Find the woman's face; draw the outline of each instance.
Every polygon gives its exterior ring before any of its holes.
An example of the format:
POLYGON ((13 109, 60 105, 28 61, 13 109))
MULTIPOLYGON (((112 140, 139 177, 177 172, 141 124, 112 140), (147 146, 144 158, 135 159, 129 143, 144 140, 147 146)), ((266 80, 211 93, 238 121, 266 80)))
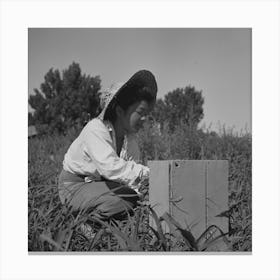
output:
POLYGON ((127 134, 136 132, 142 127, 147 115, 151 110, 152 109, 148 102, 144 100, 137 102, 129 106, 126 111, 122 111, 121 117, 123 126, 124 129, 127 134))

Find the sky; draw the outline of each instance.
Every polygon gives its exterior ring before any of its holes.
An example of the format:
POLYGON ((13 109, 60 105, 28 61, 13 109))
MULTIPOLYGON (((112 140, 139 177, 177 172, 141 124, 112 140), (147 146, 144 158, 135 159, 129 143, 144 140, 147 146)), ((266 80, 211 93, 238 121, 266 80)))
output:
POLYGON ((58 28, 29 28, 28 35, 28 94, 34 93, 34 88, 40 88, 40 84, 44 81, 44 76, 51 67, 61 71, 65 69, 74 61, 80 64, 82 72, 88 75, 101 77, 101 89, 105 89, 115 82, 127 81, 137 71, 143 69, 149 70, 155 75, 158 86, 158 98, 163 98, 165 94, 179 87, 194 86, 196 90, 202 91, 204 99, 204 117, 200 124, 216 131, 223 125, 227 128, 232 128, 236 131, 246 131, 251 132, 251 29, 243 28, 230 29, 228 28, 204 29, 178 28, 108 28, 88 28, 84 29, 58 28))

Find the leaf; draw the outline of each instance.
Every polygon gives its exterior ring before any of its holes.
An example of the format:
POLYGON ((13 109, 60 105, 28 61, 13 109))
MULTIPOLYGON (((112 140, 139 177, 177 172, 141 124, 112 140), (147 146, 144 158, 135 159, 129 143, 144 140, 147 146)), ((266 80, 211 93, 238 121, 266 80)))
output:
POLYGON ((196 241, 194 237, 191 232, 187 230, 182 228, 182 227, 169 213, 165 212, 162 216, 161 218, 166 221, 168 225, 170 230, 173 232, 171 233, 175 233, 175 236, 179 237, 177 233, 176 235, 176 230, 180 232, 181 235, 184 239, 188 246, 191 250, 197 251, 197 246, 196 241))
POLYGON ((156 224, 158 232, 159 238, 159 239, 161 242, 162 246, 165 252, 167 248, 166 240, 163 233, 160 221, 157 215, 154 210, 150 206, 150 210, 153 218, 156 224))
POLYGON ((111 225, 95 217, 90 217, 87 219, 91 220, 96 221, 103 225, 105 227, 109 229, 115 236, 121 244, 122 247, 124 247, 123 243, 122 243, 123 241, 126 242, 127 246, 125 247, 127 248, 134 251, 140 251, 140 249, 137 243, 138 242, 133 242, 133 240, 130 240, 128 236, 127 236, 115 226, 111 226, 111 225))
POLYGON ((230 216, 230 210, 225 210, 227 211, 224 211, 215 216, 216 217, 224 217, 229 218, 230 216))
POLYGON ((183 197, 182 196, 178 196, 180 197, 170 199, 169 201, 173 203, 177 203, 183 200, 183 197))
POLYGON ((103 229, 102 229, 98 231, 91 242, 90 246, 89 247, 88 251, 92 251, 93 248, 94 250, 94 248, 100 241, 101 237, 105 230, 103 229))
POLYGON ((178 228, 178 229, 184 238, 186 242, 187 241, 191 248, 195 250, 196 252, 198 249, 195 238, 194 237, 191 232, 184 229, 178 228))
POLYGON ((197 241, 198 249, 201 251, 228 251, 230 246, 230 242, 227 240, 226 235, 228 235, 228 233, 224 233, 218 226, 214 225, 210 225, 200 236, 197 241))
POLYGON ((140 219, 140 213, 141 215, 140 211, 137 211, 135 214, 136 218, 135 216, 135 224, 132 230, 132 238, 135 243, 137 240, 138 233, 139 229, 140 219))
POLYGON ((226 235, 221 235, 213 239, 209 242, 205 242, 207 243, 201 248, 201 251, 221 251, 225 252, 229 250, 230 246, 230 243, 225 236, 226 235))
POLYGON ((43 241, 46 241, 53 246, 59 251, 63 251, 63 248, 56 242, 51 238, 48 236, 44 234, 42 234, 38 237, 43 241))
POLYGON ((71 237, 72 239, 73 230, 69 229, 71 228, 67 228, 65 229, 60 229, 56 235, 54 240, 62 249, 63 247, 66 252, 68 248, 70 243, 71 237))
POLYGON ((217 230, 219 233, 219 235, 223 235, 224 234, 222 230, 218 227, 215 225, 210 225, 200 236, 197 240, 197 244, 200 251, 202 249, 200 249, 203 245, 203 244, 209 240, 209 238, 212 238, 213 240, 213 235, 217 230))

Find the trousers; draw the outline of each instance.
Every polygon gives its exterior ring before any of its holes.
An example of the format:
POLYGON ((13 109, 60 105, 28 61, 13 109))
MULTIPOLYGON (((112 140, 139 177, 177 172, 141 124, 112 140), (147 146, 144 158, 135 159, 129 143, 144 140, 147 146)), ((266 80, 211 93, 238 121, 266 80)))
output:
POLYGON ((63 169, 60 174, 58 185, 59 196, 62 203, 70 206, 73 211, 79 211, 83 210, 88 211, 94 211, 98 218, 105 220, 111 218, 119 219, 121 220, 126 217, 128 213, 132 214, 140 198, 138 194, 134 190, 129 187, 113 181, 105 180, 99 181, 85 182, 83 177, 69 172, 63 169))

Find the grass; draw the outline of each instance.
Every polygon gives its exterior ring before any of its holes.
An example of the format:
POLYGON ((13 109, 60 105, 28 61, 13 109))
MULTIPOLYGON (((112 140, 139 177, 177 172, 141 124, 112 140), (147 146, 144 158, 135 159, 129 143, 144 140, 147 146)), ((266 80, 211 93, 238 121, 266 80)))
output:
POLYGON ((185 229, 167 213, 159 218, 149 204, 146 195, 135 210, 133 216, 129 216, 126 221, 100 221, 94 213, 81 212, 74 216, 67 205, 61 205, 57 190, 57 178, 62 166, 63 157, 69 146, 78 134, 79 129, 74 128, 65 135, 55 135, 29 139, 28 145, 28 251, 185 251, 251 251, 252 247, 251 176, 251 146, 252 142, 250 133, 235 133, 231 130, 221 129, 219 133, 214 133, 209 130, 203 131, 194 131, 183 125, 170 132, 165 125, 160 134, 147 125, 138 135, 143 162, 150 160, 185 159, 227 159, 229 163, 229 210, 219 214, 229 220, 229 232, 225 233, 215 226, 211 226, 196 239, 191 232, 185 229), (85 223, 93 228, 90 236, 83 229, 85 223), (164 232, 162 226, 163 222, 168 225, 169 232, 164 232), (153 227, 149 221, 153 221, 153 227))

